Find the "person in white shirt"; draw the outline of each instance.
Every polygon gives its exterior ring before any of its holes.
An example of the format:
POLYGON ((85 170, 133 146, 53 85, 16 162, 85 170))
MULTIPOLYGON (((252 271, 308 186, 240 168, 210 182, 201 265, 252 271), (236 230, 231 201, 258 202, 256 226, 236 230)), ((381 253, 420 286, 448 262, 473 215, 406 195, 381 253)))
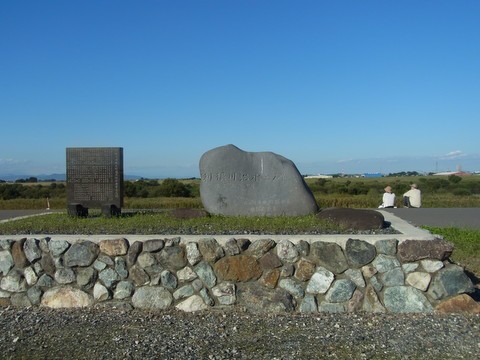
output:
POLYGON ((378 207, 381 208, 394 208, 395 202, 395 195, 392 191, 392 190, 391 186, 388 186, 384 189, 385 191, 384 195, 383 193, 382 204, 378 207))
POLYGON ((405 207, 414 208, 420 208, 421 206, 421 192, 418 188, 416 184, 411 184, 411 189, 404 194, 403 195, 403 203, 405 207))

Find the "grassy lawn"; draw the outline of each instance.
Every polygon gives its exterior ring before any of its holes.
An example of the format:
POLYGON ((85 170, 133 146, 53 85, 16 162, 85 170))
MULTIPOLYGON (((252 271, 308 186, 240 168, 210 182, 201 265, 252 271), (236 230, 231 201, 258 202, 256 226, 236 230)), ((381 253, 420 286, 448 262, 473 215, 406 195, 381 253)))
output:
POLYGON ((478 277, 480 277, 480 230, 454 228, 422 227, 433 233, 441 235, 445 238, 444 239, 453 243, 455 247, 452 257, 452 260, 464 267, 478 277))
POLYGON ((0 224, 0 234, 197 234, 201 235, 216 234, 291 234, 314 233, 341 233, 346 231, 342 228, 329 222, 319 219, 314 215, 295 217, 234 217, 212 216, 200 218, 181 219, 170 216, 168 212, 145 212, 141 213, 126 213, 117 218, 107 218, 93 214, 86 218, 71 217, 64 213, 57 213, 17 220, 0 224))

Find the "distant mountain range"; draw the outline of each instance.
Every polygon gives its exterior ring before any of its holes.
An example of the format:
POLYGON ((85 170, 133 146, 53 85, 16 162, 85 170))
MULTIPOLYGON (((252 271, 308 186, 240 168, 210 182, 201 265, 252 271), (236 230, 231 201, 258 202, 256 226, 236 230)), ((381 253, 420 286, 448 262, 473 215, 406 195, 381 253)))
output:
MULTIPOLYGON (((38 181, 54 180, 57 181, 66 181, 66 174, 62 173, 56 173, 52 174, 29 175, 7 174, 0 175, 0 180, 8 181, 9 182, 13 182, 20 179, 27 179, 31 177, 34 177, 38 179, 38 181)), ((142 176, 132 175, 124 175, 124 180, 135 180, 143 178, 142 176)))

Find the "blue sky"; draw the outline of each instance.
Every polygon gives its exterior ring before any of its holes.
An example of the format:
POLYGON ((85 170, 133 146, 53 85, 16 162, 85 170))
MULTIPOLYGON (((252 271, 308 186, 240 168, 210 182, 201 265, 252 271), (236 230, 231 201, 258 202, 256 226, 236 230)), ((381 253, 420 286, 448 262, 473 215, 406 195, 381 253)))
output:
POLYGON ((84 1, 0 1, 0 132, 0 176, 9 173, 34 175, 65 172, 65 147, 115 146, 124 147, 125 173, 150 177, 180 177, 199 176, 198 161, 203 153, 215 147, 232 143, 246 151, 271 151, 292 159, 303 174, 343 172, 447 171, 461 165, 464 170, 480 171, 480 0, 335 1, 226 1, 179 0, 175 1, 84 1))

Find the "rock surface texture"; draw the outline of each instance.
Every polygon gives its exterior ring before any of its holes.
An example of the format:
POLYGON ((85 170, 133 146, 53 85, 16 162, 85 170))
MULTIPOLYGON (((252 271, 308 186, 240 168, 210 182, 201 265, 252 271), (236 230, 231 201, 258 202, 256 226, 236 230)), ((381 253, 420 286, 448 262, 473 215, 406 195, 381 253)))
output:
POLYGON ((318 207, 312 194, 293 162, 281 156, 271 152, 246 152, 241 150, 233 145, 227 145, 210 150, 204 153, 200 160, 201 183, 200 188, 201 199, 205 209, 212 214, 239 216, 277 216, 281 215, 290 216, 300 216, 314 213, 318 211, 318 207))
POLYGON ((66 308, 76 308, 106 305, 124 309, 163 310, 174 308, 188 312, 203 310, 211 307, 245 309, 255 312, 343 313, 363 311, 373 313, 429 313, 437 309, 443 311, 479 311, 466 294, 474 292, 475 288, 463 269, 442 255, 446 242, 442 240, 428 242, 432 257, 424 251, 417 260, 404 262, 403 258, 412 259, 409 249, 417 249, 410 240, 406 247, 394 239, 384 239, 372 244, 360 239, 348 239, 344 248, 337 244, 320 241, 298 241, 263 239, 251 242, 243 238, 233 238, 221 244, 214 238, 206 238, 193 242, 183 242, 181 238, 147 240, 140 245, 129 243, 128 239, 102 240, 100 246, 87 240, 71 244, 62 243, 63 252, 48 238, 19 241, 30 245, 27 262, 15 263, 13 258, 19 256, 17 241, 1 241, 0 266, 0 306, 66 308), (50 249, 57 249, 53 257, 50 249))

